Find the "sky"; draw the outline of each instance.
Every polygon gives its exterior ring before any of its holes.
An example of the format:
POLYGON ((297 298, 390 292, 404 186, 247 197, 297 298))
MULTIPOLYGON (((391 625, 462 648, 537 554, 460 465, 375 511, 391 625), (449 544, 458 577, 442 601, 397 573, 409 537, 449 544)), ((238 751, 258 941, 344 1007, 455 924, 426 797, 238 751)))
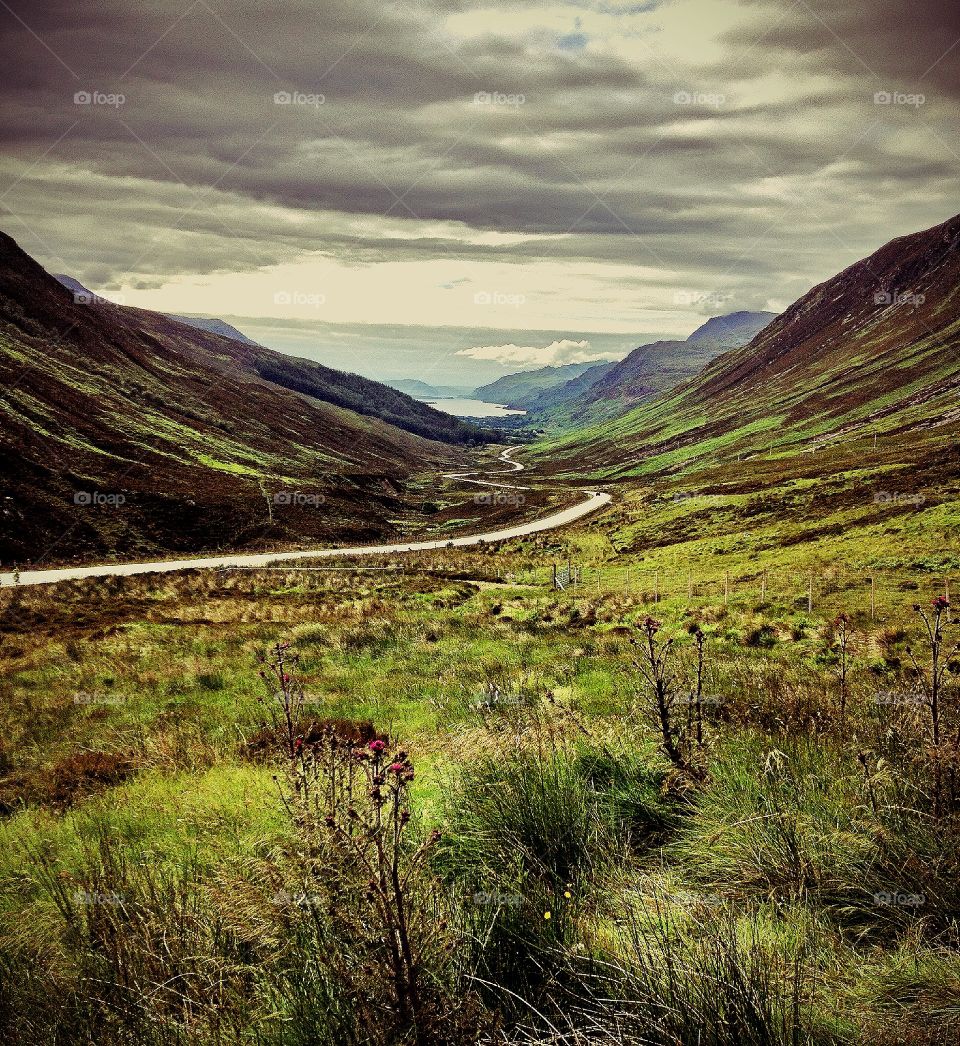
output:
POLYGON ((220 316, 266 345, 379 378, 409 377, 470 387, 516 369, 619 357, 641 342, 686 336, 709 316, 741 309, 781 310, 813 286, 895 237, 936 224, 960 211, 960 6, 953 0, 830 2, 826 0, 590 0, 489 3, 464 0, 150 0, 0 0, 0 225, 51 272, 67 272, 116 302, 164 311, 220 316))

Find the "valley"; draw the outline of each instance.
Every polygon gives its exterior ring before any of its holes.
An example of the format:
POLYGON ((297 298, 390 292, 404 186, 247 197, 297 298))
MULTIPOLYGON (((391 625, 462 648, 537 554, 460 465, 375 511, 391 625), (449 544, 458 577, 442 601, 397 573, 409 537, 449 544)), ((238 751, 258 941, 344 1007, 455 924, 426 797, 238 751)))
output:
POLYGON ((953 1046, 960 1034, 960 831, 960 643, 954 606, 960 579, 960 459, 957 454, 960 217, 886 245, 776 314, 712 321, 685 341, 643 344, 619 362, 513 381, 530 413, 515 431, 464 424, 398 391, 153 313, 80 303, 5 240, 2 342, 6 517, 0 610, 0 1030, 13 1043, 306 1046, 493 1046, 734 1046, 953 1046), (125 497, 76 503, 76 490, 125 497))

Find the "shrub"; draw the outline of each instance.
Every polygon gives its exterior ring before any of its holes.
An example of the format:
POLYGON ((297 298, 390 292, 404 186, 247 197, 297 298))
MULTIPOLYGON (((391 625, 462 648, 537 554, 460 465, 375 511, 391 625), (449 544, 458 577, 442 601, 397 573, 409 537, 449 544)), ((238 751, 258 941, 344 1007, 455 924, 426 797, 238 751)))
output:
MULTIPOLYGON (((386 736, 370 720, 353 720, 337 718, 308 718, 291 723, 294 736, 308 746, 322 741, 325 736, 332 733, 341 738, 362 746, 377 738, 386 740, 386 736)), ((242 744, 242 755, 255 761, 271 761, 286 752, 287 728, 285 724, 263 726, 242 744)))
POLYGON ((134 755, 103 751, 78 751, 64 756, 48 767, 15 768, 10 764, 0 772, 0 815, 9 815, 26 806, 33 804, 63 811, 79 800, 121 783, 133 775, 138 767, 134 755))

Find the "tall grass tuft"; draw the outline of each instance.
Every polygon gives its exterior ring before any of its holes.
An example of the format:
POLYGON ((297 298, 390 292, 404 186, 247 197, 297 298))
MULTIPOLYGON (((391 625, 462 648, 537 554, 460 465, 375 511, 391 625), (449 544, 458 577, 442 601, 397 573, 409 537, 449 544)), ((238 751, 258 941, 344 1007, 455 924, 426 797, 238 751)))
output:
POLYGON ((805 974, 802 951, 782 943, 770 943, 757 923, 742 924, 727 910, 702 925, 677 921, 666 906, 657 906, 652 913, 629 910, 621 924, 615 947, 607 956, 567 955, 573 989, 558 995, 549 1017, 542 1008, 511 1041, 528 1046, 698 1046, 818 1046, 839 1041, 832 1032, 819 1029, 811 1007, 811 987, 805 974))
MULTIPOLYGON (((539 997, 551 980, 555 949, 573 944, 579 919, 590 906, 590 884, 610 862, 658 841, 672 828, 676 818, 669 799, 664 794, 667 772, 665 764, 643 752, 618 751, 589 740, 565 743, 554 738, 547 742, 480 756, 462 767, 447 789, 443 811, 446 830, 436 865, 461 892, 463 931, 473 943, 479 977, 531 999, 539 997)), ((500 1005, 511 1005, 501 996, 500 1005)))

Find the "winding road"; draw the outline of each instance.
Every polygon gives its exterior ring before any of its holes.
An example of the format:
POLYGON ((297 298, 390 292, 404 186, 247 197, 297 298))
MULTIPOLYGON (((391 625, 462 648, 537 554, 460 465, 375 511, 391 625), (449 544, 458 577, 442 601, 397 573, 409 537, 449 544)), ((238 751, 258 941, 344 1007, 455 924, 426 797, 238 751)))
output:
MULTIPOLYGON (((0 587, 45 585, 68 580, 190 570, 241 567, 259 567, 295 560, 390 554, 494 543, 562 527, 600 509, 612 500, 606 492, 588 491, 586 499, 575 505, 542 518, 496 531, 466 536, 398 544, 327 548, 301 551, 246 554, 232 554, 201 558, 22 571, 16 583, 13 573, 0 573, 0 587)), ((446 473, 443 477, 486 487, 515 490, 526 490, 531 488, 492 480, 472 478, 483 472, 446 473)), ((500 459, 512 468, 493 474, 498 476, 524 470, 525 466, 512 460, 511 454, 517 448, 510 448, 500 454, 500 459)))

